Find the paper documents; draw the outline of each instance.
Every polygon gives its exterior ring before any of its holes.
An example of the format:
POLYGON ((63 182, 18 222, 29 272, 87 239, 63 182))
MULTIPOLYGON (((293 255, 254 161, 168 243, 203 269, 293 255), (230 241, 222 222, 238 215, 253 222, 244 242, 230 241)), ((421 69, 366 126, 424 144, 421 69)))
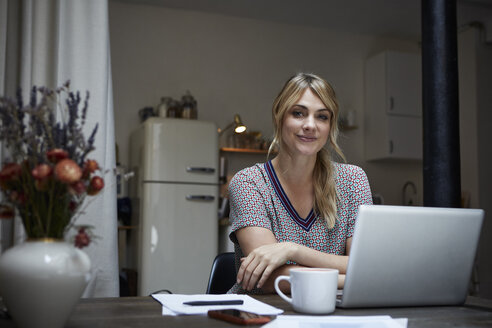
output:
POLYGON ((407 318, 399 319, 394 319, 389 316, 314 316, 284 315, 280 315, 276 319, 265 325, 261 328, 307 328, 311 327, 320 328, 341 328, 345 327, 356 328, 407 328, 407 318))
POLYGON ((162 314, 174 316, 177 315, 202 315, 207 314, 208 310, 235 309, 252 312, 257 314, 266 315, 276 315, 280 314, 284 311, 257 300, 247 295, 225 294, 216 295, 212 294, 198 294, 194 295, 172 294, 152 294, 151 296, 156 300, 162 304, 162 314), (202 306, 196 306, 184 305, 183 302, 198 301, 217 301, 220 300, 241 300, 245 303, 241 305, 224 305, 202 306))

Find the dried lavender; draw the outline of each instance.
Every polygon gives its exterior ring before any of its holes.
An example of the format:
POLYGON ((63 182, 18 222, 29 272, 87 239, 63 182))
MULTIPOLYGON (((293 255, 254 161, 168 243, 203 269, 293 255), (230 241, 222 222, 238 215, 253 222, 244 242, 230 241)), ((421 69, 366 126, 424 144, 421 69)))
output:
POLYGON ((85 138, 83 132, 88 106, 89 93, 87 92, 83 102, 79 92, 75 93, 69 91, 69 82, 67 81, 63 86, 53 90, 47 88, 34 86, 30 93, 29 104, 24 107, 21 88, 17 92, 15 101, 7 97, 0 97, 0 140, 5 141, 15 161, 34 157, 38 163, 47 162, 46 153, 49 149, 59 148, 64 149, 69 153, 69 157, 82 166, 87 154, 94 150, 94 143, 97 125, 93 129, 89 139, 85 138), (65 111, 57 114, 56 109, 63 106, 65 111), (65 107, 59 103, 65 97, 65 107), (61 117, 61 121, 56 122, 56 117, 61 117), (50 104, 58 104, 51 107, 50 104))

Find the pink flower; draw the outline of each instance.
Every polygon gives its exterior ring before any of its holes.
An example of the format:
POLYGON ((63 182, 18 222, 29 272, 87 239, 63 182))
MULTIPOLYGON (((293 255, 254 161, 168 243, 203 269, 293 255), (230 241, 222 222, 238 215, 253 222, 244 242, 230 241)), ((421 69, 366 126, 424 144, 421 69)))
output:
POLYGON ((0 187, 3 189, 7 189, 8 186, 7 186, 9 182, 16 180, 20 177, 22 170, 21 165, 17 163, 6 163, 0 172, 0 187))
POLYGON ((65 150, 61 149, 52 149, 46 153, 48 160, 53 163, 56 163, 64 159, 68 158, 68 154, 65 150))
POLYGON ((52 175, 53 170, 51 166, 47 164, 38 164, 31 172, 32 175, 35 179, 35 185, 36 189, 42 191, 46 191, 48 188, 49 177, 52 175))
POLYGON ((86 161, 84 164, 84 175, 87 173, 92 173, 99 169, 99 167, 98 163, 94 160, 86 160, 86 161))
POLYGON ((80 228, 77 235, 75 237, 75 246, 79 248, 81 248, 85 247, 89 245, 91 240, 89 236, 85 230, 85 228, 80 228))
POLYGON ((33 177, 38 180, 42 180, 48 177, 52 174, 52 170, 53 171, 51 166, 47 164, 38 164, 31 172, 33 177))
POLYGON ((56 164, 55 169, 55 175, 58 180, 65 183, 70 184, 77 182, 81 178, 82 174, 82 170, 73 160, 69 159, 63 159, 56 164))
POLYGON ((104 186, 104 181, 101 177, 97 176, 95 176, 91 179, 88 190, 88 194, 92 196, 92 195, 96 195, 104 186))

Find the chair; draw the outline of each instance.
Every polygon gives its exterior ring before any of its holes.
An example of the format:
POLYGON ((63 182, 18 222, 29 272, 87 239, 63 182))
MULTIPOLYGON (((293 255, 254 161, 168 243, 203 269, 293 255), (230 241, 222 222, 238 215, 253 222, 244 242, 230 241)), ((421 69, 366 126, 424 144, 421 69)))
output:
POLYGON ((208 284, 206 294, 225 294, 233 286, 236 281, 236 277, 235 260, 234 252, 225 252, 217 255, 214 260, 212 266, 208 284))

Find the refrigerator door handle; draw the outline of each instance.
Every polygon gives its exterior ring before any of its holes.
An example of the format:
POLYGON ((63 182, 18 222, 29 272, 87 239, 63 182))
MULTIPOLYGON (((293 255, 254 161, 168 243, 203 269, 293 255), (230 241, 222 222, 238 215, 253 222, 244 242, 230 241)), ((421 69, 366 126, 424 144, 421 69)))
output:
POLYGON ((187 200, 194 201, 212 201, 216 198, 214 196, 206 195, 187 195, 186 198, 187 200))
POLYGON ((215 172, 215 168, 207 167, 187 167, 186 170, 187 172, 194 173, 213 173, 215 172))

